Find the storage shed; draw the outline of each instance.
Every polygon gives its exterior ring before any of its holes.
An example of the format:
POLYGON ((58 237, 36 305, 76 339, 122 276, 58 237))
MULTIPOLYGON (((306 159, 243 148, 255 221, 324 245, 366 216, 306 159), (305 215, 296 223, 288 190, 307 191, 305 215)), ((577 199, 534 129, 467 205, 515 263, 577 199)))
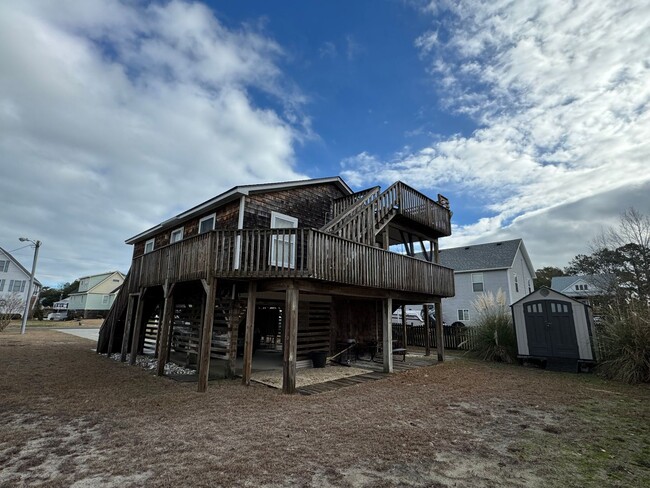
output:
POLYGON ((535 359, 552 368, 559 369, 576 369, 580 363, 593 363, 595 359, 592 337, 592 318, 591 307, 549 288, 542 287, 511 305, 518 348, 518 358, 523 359, 535 359))

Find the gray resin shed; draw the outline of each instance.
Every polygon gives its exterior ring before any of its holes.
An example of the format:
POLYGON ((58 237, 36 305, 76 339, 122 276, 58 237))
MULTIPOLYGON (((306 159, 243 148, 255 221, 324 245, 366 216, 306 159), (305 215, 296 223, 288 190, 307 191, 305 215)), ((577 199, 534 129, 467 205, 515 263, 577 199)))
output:
POLYGON ((595 361, 592 339, 592 327, 593 321, 590 307, 563 294, 543 286, 511 305, 518 347, 518 357, 522 359, 537 359, 549 364, 562 364, 568 366, 576 366, 580 363, 590 363, 595 361))

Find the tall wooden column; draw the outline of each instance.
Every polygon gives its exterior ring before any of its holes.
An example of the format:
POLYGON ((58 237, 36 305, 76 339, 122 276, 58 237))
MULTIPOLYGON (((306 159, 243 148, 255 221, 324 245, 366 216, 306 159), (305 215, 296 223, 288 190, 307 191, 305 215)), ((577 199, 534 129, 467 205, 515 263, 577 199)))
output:
POLYGON ((407 348, 408 344, 407 331, 406 310, 406 306, 402 304, 401 308, 402 316, 402 322, 403 342, 403 346, 401 347, 407 348))
POLYGON ((210 357, 212 342, 212 335, 214 319, 215 302, 217 285, 217 279, 212 276, 212 273, 208 273, 208 280, 201 280, 206 294, 206 298, 203 313, 203 319, 201 331, 201 335, 198 370, 198 392, 206 392, 210 366, 210 357))
POLYGON ((136 361, 136 358, 140 348, 140 338, 142 331, 145 294, 147 289, 146 288, 142 288, 139 295, 138 303, 136 309, 136 314, 131 343, 131 354, 129 360, 129 365, 134 365, 136 361))
POLYGON ((121 348, 121 354, 120 361, 125 363, 128 349, 129 341, 131 334, 133 319, 133 313, 134 301, 137 294, 130 294, 128 298, 127 311, 126 310, 125 323, 121 348))
POLYGON ((444 361, 444 336, 443 323, 441 302, 439 298, 435 303, 436 327, 436 335, 437 353, 437 357, 440 362, 444 361))
POLYGON ((382 349, 383 353, 383 371, 387 373, 393 373, 392 335, 392 298, 382 299, 382 321, 383 345, 382 349))
POLYGON ((164 375, 164 368, 169 356, 170 342, 169 340, 171 327, 174 313, 174 300, 173 295, 174 283, 170 284, 167 281, 164 287, 164 299, 161 325, 159 330, 158 351, 157 373, 160 377, 164 375))
POLYGON ((286 293, 285 312, 285 324, 283 334, 283 347, 284 351, 283 358, 283 393, 291 394, 295 392, 296 380, 297 337, 298 322, 299 291, 295 283, 291 283, 287 289, 286 293))
POLYGON ((247 386, 250 385, 250 379, 252 371, 252 359, 253 351, 254 331, 256 300, 256 293, 257 283, 254 281, 249 281, 246 317, 246 325, 244 349, 242 383, 247 386))
POLYGON ((226 364, 226 377, 230 379, 234 379, 236 372, 236 363, 238 344, 238 332, 240 317, 240 307, 239 300, 235 299, 232 304, 230 312, 229 327, 230 331, 228 360, 226 364))
POLYGON ((428 304, 424 304, 425 317, 424 318, 425 345, 425 356, 430 356, 431 352, 430 335, 430 320, 429 313, 428 304))

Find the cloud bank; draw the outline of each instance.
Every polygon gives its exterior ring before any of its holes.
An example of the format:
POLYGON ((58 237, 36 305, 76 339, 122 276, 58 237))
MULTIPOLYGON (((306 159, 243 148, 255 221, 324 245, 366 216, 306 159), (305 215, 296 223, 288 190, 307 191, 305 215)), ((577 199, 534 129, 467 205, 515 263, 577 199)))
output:
MULTIPOLYGON (((309 120, 302 112, 303 97, 283 76, 277 64, 283 50, 268 36, 247 26, 226 27, 202 4, 173 1, 163 4, 126 3, 84 0, 51 2, 23 1, 0 3, 0 163, 4 171, 0 183, 4 203, 0 241, 5 248, 18 247, 17 236, 24 235, 43 241, 38 277, 47 284, 70 280, 86 273, 102 272, 120 266, 124 272, 130 263, 130 248, 122 244, 124 239, 236 184, 293 179, 301 176, 294 168, 293 144, 309 132, 309 120), (270 102, 265 107, 255 103, 251 94, 254 90, 270 102)), ((26 263, 31 255, 28 250, 16 255, 26 263)))
MULTIPOLYGON (((535 217, 586 200, 595 204, 599 196, 623 195, 628 187, 649 183, 650 140, 647 136, 650 119, 650 44, 646 33, 650 32, 650 6, 647 2, 577 1, 548 0, 544 1, 451 2, 429 6, 428 13, 436 12, 433 29, 415 40, 446 110, 470 117, 478 127, 472 134, 448 136, 420 149, 403 151, 388 161, 367 151, 343 161, 343 176, 356 185, 368 184, 378 175, 386 184, 400 178, 420 188, 432 188, 477 202, 484 210, 485 218, 455 226, 454 244, 494 237, 503 230, 535 217)), ((575 216, 584 222, 613 219, 622 208, 618 202, 610 200, 607 214, 588 213, 575 216)), ((632 203, 650 212, 648 197, 632 203)), ((564 252, 563 260, 584 249, 564 252)), ((584 240, 590 237, 574 233, 570 237, 584 240)), ((585 228, 579 221, 575 228, 585 228)))

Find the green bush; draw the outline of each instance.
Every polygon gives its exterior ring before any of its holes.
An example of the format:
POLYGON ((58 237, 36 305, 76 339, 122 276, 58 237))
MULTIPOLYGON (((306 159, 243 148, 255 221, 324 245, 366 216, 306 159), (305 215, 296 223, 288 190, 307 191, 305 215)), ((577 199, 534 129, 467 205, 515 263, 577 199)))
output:
POLYGON ((597 369, 599 373, 608 378, 631 383, 650 382, 650 306, 638 300, 633 300, 628 303, 609 307, 602 323, 598 328, 597 338, 602 357, 597 369))
POLYGON ((510 310, 506 303, 505 296, 501 290, 496 296, 489 292, 482 294, 475 300, 474 305, 479 314, 476 327, 471 327, 471 343, 470 354, 487 361, 495 361, 511 363, 516 359, 517 351, 516 339, 510 310))

